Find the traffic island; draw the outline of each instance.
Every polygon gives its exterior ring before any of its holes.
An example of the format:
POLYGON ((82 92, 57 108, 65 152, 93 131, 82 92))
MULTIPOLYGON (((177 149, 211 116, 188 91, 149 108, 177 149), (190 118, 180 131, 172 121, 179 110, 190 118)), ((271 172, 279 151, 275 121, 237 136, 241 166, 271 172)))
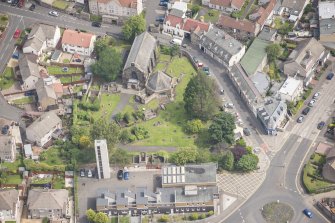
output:
POLYGON ((263 206, 262 211, 262 215, 266 222, 271 223, 276 223, 291 222, 292 218, 293 220, 294 213, 293 208, 287 204, 283 203, 280 203, 279 201, 277 202, 272 202, 267 204, 263 206))

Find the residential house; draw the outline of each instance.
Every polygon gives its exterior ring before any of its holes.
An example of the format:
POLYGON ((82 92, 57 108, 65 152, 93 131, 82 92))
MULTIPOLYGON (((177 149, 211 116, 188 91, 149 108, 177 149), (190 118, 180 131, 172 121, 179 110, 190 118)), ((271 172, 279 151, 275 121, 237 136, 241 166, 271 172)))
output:
POLYGON ((127 88, 131 88, 139 90, 144 88, 146 84, 150 74, 153 70, 156 65, 156 62, 158 58, 157 46, 158 46, 157 40, 150 34, 148 32, 144 32, 136 37, 133 43, 126 62, 123 71, 122 77, 123 83, 127 88))
POLYGON ((325 49, 315 38, 310 38, 299 42, 298 46, 292 51, 289 57, 287 62, 284 63, 283 68, 286 75, 294 77, 294 76, 298 76, 303 79, 305 86, 309 84, 314 75, 314 70, 318 65, 322 65, 326 60, 328 58, 328 54, 325 49))
POLYGON ((305 7, 309 2, 308 0, 283 0, 281 5, 284 9, 284 12, 288 13, 288 14, 296 19, 293 20, 297 21, 300 19, 303 14, 303 11, 305 7))
POLYGON ((11 135, 0 135, 0 156, 2 163, 3 161, 8 162, 14 162, 16 158, 16 144, 15 137, 11 135))
POLYGON ((110 20, 111 23, 118 23, 122 22, 127 18, 131 16, 138 15, 143 11, 143 7, 142 0, 90 0, 88 1, 90 13, 97 15, 101 15, 103 16, 103 20, 110 20))
POLYGON ((329 150, 326 154, 326 163, 323 165, 322 174, 325 179, 331 182, 334 182, 335 184, 335 149, 334 147, 330 149, 329 150))
POLYGON ((189 18, 182 18, 184 17, 176 14, 177 10, 172 10, 172 15, 171 13, 166 16, 165 21, 163 25, 163 29, 164 33, 172 35, 178 38, 182 39, 185 37, 190 37, 191 33, 195 31, 198 32, 207 32, 210 28, 210 24, 193 19, 189 18))
POLYGON ((35 143, 39 146, 44 146, 52 137, 52 133, 62 128, 62 120, 52 111, 50 111, 43 114, 38 118, 30 125, 26 128, 26 134, 27 138, 30 142, 35 143))
POLYGON ((104 138, 104 140, 95 140, 94 144, 97 167, 98 179, 109 179, 111 176, 109 162, 108 150, 107 146, 107 142, 104 138))
POLYGON ((226 67, 230 67, 239 62, 243 56, 245 52, 245 46, 222 30, 215 28, 211 28, 207 33, 203 34, 200 38, 199 44, 199 48, 211 57, 226 67))
POLYGON ((49 85, 45 83, 44 78, 43 80, 42 78, 38 80, 36 84, 36 89, 38 100, 38 109, 41 111, 50 110, 58 108, 57 97, 57 96, 54 89, 53 84, 49 84, 49 85))
POLYGON ((268 41, 257 38, 256 37, 241 60, 240 63, 243 68, 249 77, 250 76, 254 75, 257 71, 263 71, 263 69, 266 65, 267 63, 267 58, 266 47, 271 43, 268 41))
POLYGON ((31 53, 40 56, 45 49, 49 48, 55 48, 59 41, 61 37, 61 34, 60 29, 58 26, 54 26, 45 24, 35 24, 32 28, 30 33, 28 35, 27 40, 24 45, 23 48, 23 53, 31 53))
POLYGON ((335 19, 331 18, 327 19, 323 19, 319 21, 319 27, 320 35, 319 39, 321 44, 327 48, 334 50, 335 48, 335 19))
POLYGON ((202 0, 203 4, 202 2, 203 5, 207 5, 210 7, 208 8, 216 9, 221 11, 230 13, 236 11, 240 11, 245 1, 243 0, 206 0, 202 0))
POLYGON ((289 76, 285 81, 284 83, 279 90, 279 92, 278 92, 281 97, 281 99, 291 102, 294 102, 302 95, 303 91, 303 81, 289 76))
POLYGON ((264 106, 261 107, 257 109, 257 118, 259 119, 263 126, 267 134, 272 135, 276 135, 278 130, 276 129, 281 128, 281 124, 285 119, 287 115, 287 107, 286 103, 282 100, 277 98, 270 98, 265 102, 264 106))
POLYGON ((19 191, 14 189, 1 189, 0 192, 0 222, 20 222, 20 206, 19 195, 19 191))
POLYGON ((319 20, 328 19, 335 19, 335 2, 333 1, 320 1, 318 4, 319 20))
POLYGON ((81 32, 73 30, 67 29, 66 29, 63 34, 62 41, 61 40, 63 52, 64 51, 69 53, 78 54, 84 56, 90 56, 94 49, 94 42, 96 41, 96 37, 94 34, 81 32))
POLYGON ((264 27, 257 37, 258 38, 263 40, 272 42, 276 39, 277 31, 278 30, 267 27, 264 27))
POLYGON ((248 20, 241 20, 235 19, 229 16, 222 14, 219 19, 217 23, 217 26, 225 31, 236 39, 242 40, 247 39, 253 38, 254 37, 260 32, 261 28, 259 24, 258 23, 254 23, 248 20))
POLYGON ((271 18, 272 18, 274 12, 273 10, 275 6, 276 2, 276 0, 270 0, 267 4, 263 5, 259 8, 257 12, 250 14, 249 17, 250 20, 255 22, 261 28, 259 29, 263 29, 264 25, 266 25, 270 26, 272 22, 271 18))
POLYGON ((18 63, 19 67, 20 75, 22 79, 21 87, 23 91, 32 90, 36 88, 35 85, 40 77, 40 71, 37 62, 37 58, 35 55, 31 54, 21 54, 18 63))
POLYGON ((64 189, 31 189, 28 194, 27 206, 28 212, 28 218, 37 219, 47 218, 51 219, 61 219, 69 216, 69 194, 68 190, 64 189))

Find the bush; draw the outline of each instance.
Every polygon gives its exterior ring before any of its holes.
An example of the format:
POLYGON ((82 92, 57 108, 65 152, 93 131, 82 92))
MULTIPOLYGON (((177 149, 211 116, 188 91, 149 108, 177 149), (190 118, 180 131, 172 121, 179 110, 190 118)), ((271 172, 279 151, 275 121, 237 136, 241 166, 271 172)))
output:
POLYGON ((248 155, 243 155, 239 161, 238 162, 236 166, 237 169, 241 171, 248 172, 257 169, 258 162, 259 162, 258 156, 254 154, 246 154, 248 155))
POLYGON ((234 159, 235 161, 239 161, 241 158, 243 156, 247 154, 246 148, 238 145, 236 145, 232 150, 233 156, 234 154, 234 159))
POLYGON ((240 139, 235 143, 238 145, 244 147, 246 147, 246 143, 244 139, 242 138, 240 139))
POLYGON ((124 117, 122 113, 117 113, 114 118, 116 122, 121 122, 122 121, 124 117))
POLYGON ((198 213, 192 213, 190 216, 190 220, 198 220, 199 218, 199 217, 198 213))
POLYGON ((210 216, 214 215, 214 211, 209 211, 208 214, 208 216, 210 216))
POLYGON ((163 214, 159 220, 159 222, 168 222, 169 220, 169 216, 164 214, 164 216, 163 214))
POLYGON ((100 107, 100 100, 97 98, 95 98, 93 102, 94 103, 86 102, 82 102, 77 105, 82 109, 86 111, 88 110, 95 111, 99 111, 100 107))
POLYGON ((149 132, 143 127, 136 126, 132 128, 131 133, 136 136, 137 140, 141 140, 149 137, 149 132))
POLYGON ((233 170, 234 166, 234 156, 232 152, 231 151, 227 151, 222 157, 222 158, 219 162, 219 166, 223 168, 222 169, 230 171, 233 170))
POLYGON ((145 116, 143 111, 142 110, 138 110, 134 112, 133 115, 135 118, 135 119, 140 120, 144 120, 145 116))
POLYGON ((123 120, 128 124, 135 122, 134 121, 133 117, 130 112, 126 112, 123 117, 123 120))
POLYGON ((200 131, 203 127, 203 125, 200 119, 193 119, 195 120, 187 121, 187 122, 185 126, 185 132, 189 134, 195 134, 200 132, 200 131))
POLYGON ((198 217, 201 219, 205 219, 206 218, 206 214, 204 213, 203 213, 198 217))
POLYGON ((136 140, 136 136, 130 133, 128 129, 124 129, 121 133, 119 138, 122 143, 128 143, 132 142, 136 140))

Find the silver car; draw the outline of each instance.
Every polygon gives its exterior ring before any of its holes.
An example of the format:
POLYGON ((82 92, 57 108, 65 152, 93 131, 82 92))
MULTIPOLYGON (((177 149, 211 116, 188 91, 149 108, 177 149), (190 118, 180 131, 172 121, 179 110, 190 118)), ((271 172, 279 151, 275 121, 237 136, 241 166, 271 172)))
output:
POLYGON ((48 14, 52 16, 57 17, 59 16, 59 13, 56 11, 50 11, 48 14))

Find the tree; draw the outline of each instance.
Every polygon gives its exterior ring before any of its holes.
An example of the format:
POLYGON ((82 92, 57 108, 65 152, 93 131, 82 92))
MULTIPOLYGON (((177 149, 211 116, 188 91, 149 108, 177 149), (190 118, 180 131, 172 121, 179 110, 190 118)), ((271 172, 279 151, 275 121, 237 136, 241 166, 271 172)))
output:
POLYGON ((120 73, 122 64, 121 55, 115 49, 108 47, 106 48, 105 48, 99 53, 99 57, 96 63, 92 65, 92 70, 94 74, 106 80, 107 81, 114 81, 120 73))
POLYGON ((231 171, 232 169, 233 171, 234 165, 234 156, 232 152, 230 151, 226 151, 219 163, 221 167, 225 170, 231 171))
POLYGON ((215 116, 212 123, 209 128, 210 138, 212 143, 217 144, 215 143, 225 142, 231 144, 234 142, 234 129, 236 128, 235 123, 235 119, 233 115, 229 113, 225 112, 221 112, 221 113, 215 116))
POLYGON ((109 220, 108 216, 104 213, 103 212, 99 212, 95 215, 94 222, 97 223, 107 223, 109 220))
POLYGON ((172 45, 174 46, 170 47, 170 56, 173 57, 179 54, 180 52, 180 47, 177 45, 172 45))
POLYGON ((42 220, 42 223, 49 223, 49 219, 46 217, 45 216, 42 220))
POLYGON ((93 140, 100 139, 106 139, 108 144, 109 149, 113 148, 114 146, 118 141, 119 136, 120 132, 120 128, 114 121, 108 122, 102 119, 99 119, 92 125, 90 133, 91 133, 91 137, 93 140))
POLYGON ((194 5, 191 7, 192 15, 193 16, 197 13, 199 13, 197 12, 201 9, 199 5, 194 5))
POLYGON ((169 220, 169 216, 165 214, 163 214, 159 220, 159 222, 168 222, 169 220))
POLYGON ((245 147, 244 147, 237 145, 232 149, 232 152, 234 156, 234 159, 237 163, 241 158, 241 157, 247 154, 248 153, 245 147))
POLYGON ((132 42, 135 38, 137 34, 138 35, 142 33, 146 30, 146 22, 143 16, 141 15, 135 15, 137 16, 132 16, 127 20, 122 28, 122 32, 125 39, 132 42))
POLYGON ((111 43, 111 37, 107 36, 101 38, 96 40, 94 44, 94 49, 97 55, 98 60, 99 58, 99 56, 102 51, 108 47, 111 43))
POLYGON ((179 148, 177 151, 172 154, 171 159, 172 162, 178 165, 183 165, 187 163, 194 163, 196 160, 198 153, 196 148, 190 147, 181 147, 183 148, 179 148))
POLYGON ((89 208, 86 212, 86 216, 88 221, 90 222, 94 222, 96 214, 94 210, 90 209, 89 208))
POLYGON ((266 48, 267 57, 270 62, 274 62, 282 53, 282 49, 280 45, 275 43, 268 45, 266 48))
POLYGON ((212 160, 211 154, 209 150, 205 149, 199 149, 198 152, 196 160, 196 163, 204 163, 211 162, 212 160))
POLYGON ((191 78, 188 84, 184 93, 185 111, 189 114, 191 118, 197 118, 203 120, 207 120, 212 118, 218 111, 219 106, 220 102, 219 95, 217 90, 218 88, 214 80, 210 78, 206 75, 200 72, 199 74, 191 78))
POLYGON ((195 134, 200 132, 200 131, 203 127, 203 125, 200 119, 193 119, 195 120, 187 121, 187 122, 185 126, 185 131, 190 134, 195 134))
POLYGON ((198 220, 199 218, 199 214, 197 213, 192 213, 190 216, 190 220, 198 220))
POLYGON ((244 171, 247 172, 257 169, 257 167, 259 160, 257 156, 258 155, 252 154, 249 154, 242 156, 240 160, 238 162, 236 166, 238 170, 244 171))
POLYGON ((126 166, 130 164, 131 162, 131 158, 132 158, 131 154, 128 153, 128 151, 118 148, 120 149, 116 149, 114 153, 110 155, 110 162, 114 164, 117 164, 121 166, 126 166))
POLYGON ((89 136, 84 135, 82 136, 81 136, 79 140, 79 144, 81 148, 88 148, 90 146, 91 142, 91 140, 89 136))

